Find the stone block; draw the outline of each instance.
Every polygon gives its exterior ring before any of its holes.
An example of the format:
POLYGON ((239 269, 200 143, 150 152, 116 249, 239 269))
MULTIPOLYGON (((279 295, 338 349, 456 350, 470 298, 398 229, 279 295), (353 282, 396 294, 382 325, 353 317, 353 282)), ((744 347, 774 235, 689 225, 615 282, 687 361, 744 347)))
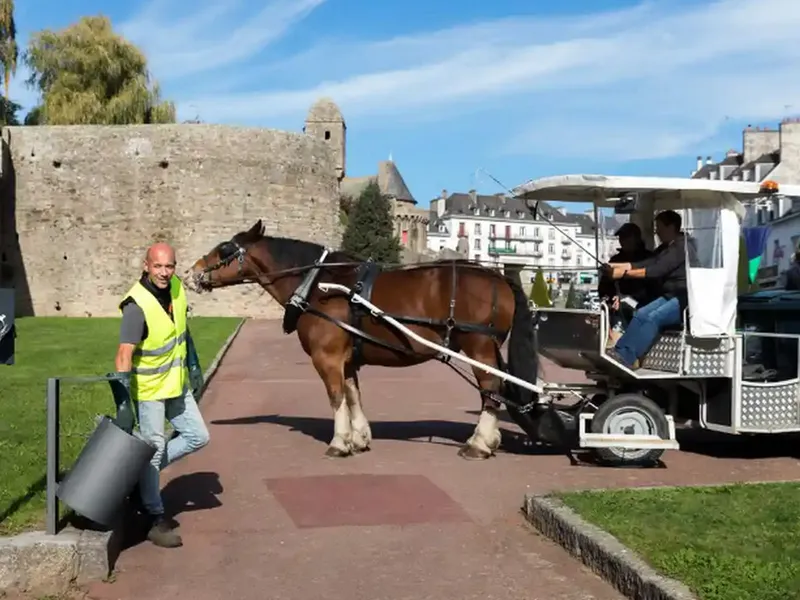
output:
POLYGON ((72 528, 66 528, 56 535, 48 535, 42 531, 27 532, 15 536, 0 538, 0 592, 24 592, 39 595, 56 595, 64 593, 73 585, 104 577, 109 573, 114 554, 111 532, 82 531, 72 528))

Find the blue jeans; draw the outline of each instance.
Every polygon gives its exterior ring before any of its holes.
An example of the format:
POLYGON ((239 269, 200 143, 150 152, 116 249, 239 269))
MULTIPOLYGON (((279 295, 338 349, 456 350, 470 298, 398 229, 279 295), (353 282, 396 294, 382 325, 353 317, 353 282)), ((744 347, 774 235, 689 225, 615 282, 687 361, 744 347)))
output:
POLYGON ((138 402, 139 426, 141 438, 155 446, 156 451, 151 461, 145 468, 140 479, 140 489, 142 502, 147 512, 152 515, 164 515, 164 510, 160 490, 160 471, 168 465, 181 458, 204 447, 209 441, 209 434, 191 390, 187 388, 183 395, 161 401, 152 401, 138 402), (170 422, 179 435, 167 441, 165 431, 165 419, 170 422))
POLYGON ((682 322, 682 312, 678 298, 668 298, 661 297, 636 310, 634 317, 624 333, 617 342, 615 348, 616 352, 623 360, 627 367, 631 367, 635 361, 645 354, 655 341, 662 329, 667 326, 678 325, 682 322))

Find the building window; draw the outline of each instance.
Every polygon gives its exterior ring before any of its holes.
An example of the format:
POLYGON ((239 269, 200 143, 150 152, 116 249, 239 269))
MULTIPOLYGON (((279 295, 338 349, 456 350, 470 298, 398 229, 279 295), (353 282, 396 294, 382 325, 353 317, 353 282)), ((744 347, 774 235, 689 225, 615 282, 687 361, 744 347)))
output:
POLYGON ((490 224, 489 229, 489 233, 490 237, 494 237, 495 235, 495 226, 494 224, 490 224))
POLYGON ((465 230, 465 222, 459 222, 459 236, 463 236, 466 235, 465 230))
POLYGON ((490 215, 490 216, 494 217, 495 215, 495 211, 496 213, 495 209, 490 209, 489 213, 490 215))
POLYGON ((534 235, 535 237, 539 237, 540 233, 540 230, 538 226, 536 227, 534 227, 534 235))
POLYGON ((555 230, 551 228, 550 228, 548 232, 548 238, 551 239, 555 239, 555 230))
POLYGON ((550 254, 554 254, 555 252, 555 244, 550 243, 549 245, 548 243, 548 253, 550 254))
POLYGON ((476 238, 474 241, 474 249, 477 250, 481 250, 481 240, 480 238, 476 238))
POLYGON ((474 226, 474 234, 477 235, 481 235, 481 224, 479 223, 475 223, 474 226))
POLYGON ((576 262, 578 266, 581 266, 582 264, 582 258, 580 254, 579 253, 576 257, 576 262))
POLYGON ((521 237, 525 237, 525 234, 526 230, 525 226, 521 226, 519 229, 519 234, 521 237))

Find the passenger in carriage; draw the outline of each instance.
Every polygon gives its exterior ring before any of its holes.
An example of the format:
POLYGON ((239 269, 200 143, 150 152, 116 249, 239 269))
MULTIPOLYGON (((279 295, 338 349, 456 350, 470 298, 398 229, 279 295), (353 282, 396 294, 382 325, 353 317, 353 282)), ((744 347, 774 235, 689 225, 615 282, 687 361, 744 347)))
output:
POLYGON ((787 271, 785 277, 786 280, 784 288, 787 290, 800 291, 800 245, 798 245, 795 252, 793 261, 790 267, 787 271))
POLYGON ((666 327, 682 325, 682 314, 688 303, 685 262, 686 235, 681 231, 682 220, 679 214, 671 210, 664 210, 655 217, 655 232, 661 242, 654 255, 643 260, 623 263, 609 262, 612 280, 647 279, 657 283, 656 298, 637 309, 629 326, 617 342, 615 348, 608 349, 608 355, 631 369, 638 368, 639 359, 646 353, 666 327))
MULTIPOLYGON (((608 305, 610 319, 609 346, 613 346, 626 326, 620 304, 621 296, 628 296, 635 300, 637 306, 642 306, 655 297, 656 293, 653 280, 646 280, 628 279, 619 281, 617 286, 609 274, 601 274, 598 286, 598 296, 608 305)), ((609 263, 633 263, 644 260, 654 255, 645 245, 641 230, 636 224, 627 221, 613 234, 618 238, 620 245, 620 251, 611 257, 609 263)))

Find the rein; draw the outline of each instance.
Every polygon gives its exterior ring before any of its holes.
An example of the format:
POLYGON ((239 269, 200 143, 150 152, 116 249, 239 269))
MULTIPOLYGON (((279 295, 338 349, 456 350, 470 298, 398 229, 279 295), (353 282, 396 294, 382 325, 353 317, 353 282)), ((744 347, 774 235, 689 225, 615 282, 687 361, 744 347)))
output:
MULTIPOLYGON (((356 267, 362 265, 364 261, 335 262, 325 263, 316 262, 306 265, 279 270, 269 274, 264 272, 255 261, 251 259, 251 263, 257 272, 255 281, 263 285, 271 284, 280 279, 289 275, 305 273, 315 268, 330 267, 356 267)), ((218 262, 203 269, 202 274, 207 283, 211 283, 212 279, 211 274, 221 268, 226 267, 236 260, 238 264, 237 273, 242 274, 244 262, 247 258, 247 250, 235 241, 231 240, 221 244, 218 251, 219 257, 218 262)), ((404 265, 400 263, 376 263, 383 271, 399 270, 429 266, 438 266, 441 261, 429 261, 421 263, 414 263, 410 265, 404 265)), ((481 265, 471 263, 467 261, 462 266, 467 268, 484 269, 481 265)), ((251 278, 243 277, 239 282, 244 283, 250 282, 251 278)))
MULTIPOLYGON (((286 276, 304 273, 329 267, 356 267, 364 265, 365 261, 334 262, 328 263, 324 262, 329 250, 325 249, 320 259, 311 264, 278 270, 272 273, 265 273, 256 260, 250 256, 252 265, 256 272, 254 281, 266 286, 286 276)), ((368 335, 352 325, 345 323, 309 306, 304 293, 298 294, 299 288, 285 306, 286 310, 299 309, 300 312, 309 312, 332 322, 357 337, 365 338, 381 346, 409 355, 418 355, 411 349, 389 344, 368 335)), ((218 249, 219 261, 203 269, 202 276, 211 284, 211 273, 231 264, 235 260, 238 264, 238 274, 242 274, 244 263, 248 256, 247 249, 235 241, 231 240, 221 244, 218 249)), ((484 396, 501 403, 506 401, 498 393, 480 388, 476 382, 472 381, 464 370, 452 364, 448 357, 438 354, 435 359, 450 367, 484 396)), ((406 265, 394 263, 372 263, 386 271, 410 269, 428 266, 444 266, 442 261, 430 261, 406 265)), ((452 315, 455 300, 451 299, 450 307, 451 315, 444 323, 447 329, 445 344, 449 346, 450 333, 456 324, 452 315)), ((482 265, 470 262, 468 259, 457 265, 463 268, 482 270, 487 270, 482 265)), ((527 412, 533 408, 535 403, 529 405, 516 407, 523 412, 527 412)), ((424 320, 402 317, 394 317, 402 321, 410 322, 424 320)), ((456 263, 458 258, 452 261, 455 291, 456 263)), ((241 278, 242 283, 253 280, 247 277, 241 278)), ((302 282, 300 288, 305 287, 307 282, 302 282)), ((498 273, 504 280, 509 278, 498 273)), ((424 319, 426 325, 432 325, 424 319)))
MULTIPOLYGON (((239 244, 233 241, 227 241, 220 245, 218 252, 220 258, 218 262, 203 269, 202 273, 204 277, 210 283, 212 279, 211 274, 221 268, 229 266, 235 259, 238 263, 237 274, 242 275, 244 263, 247 257, 247 250, 239 244), (229 252, 225 251, 226 247, 230 247, 229 252)), ((286 276, 305 272, 322 265, 312 264, 279 270, 269 274, 265 273, 255 261, 251 260, 251 264, 257 272, 256 281, 265 285, 270 284, 286 276)), ((324 263, 325 267, 333 267, 358 266, 363 263, 359 261, 324 263)), ((249 278, 243 277, 241 282, 248 282, 249 278)))

